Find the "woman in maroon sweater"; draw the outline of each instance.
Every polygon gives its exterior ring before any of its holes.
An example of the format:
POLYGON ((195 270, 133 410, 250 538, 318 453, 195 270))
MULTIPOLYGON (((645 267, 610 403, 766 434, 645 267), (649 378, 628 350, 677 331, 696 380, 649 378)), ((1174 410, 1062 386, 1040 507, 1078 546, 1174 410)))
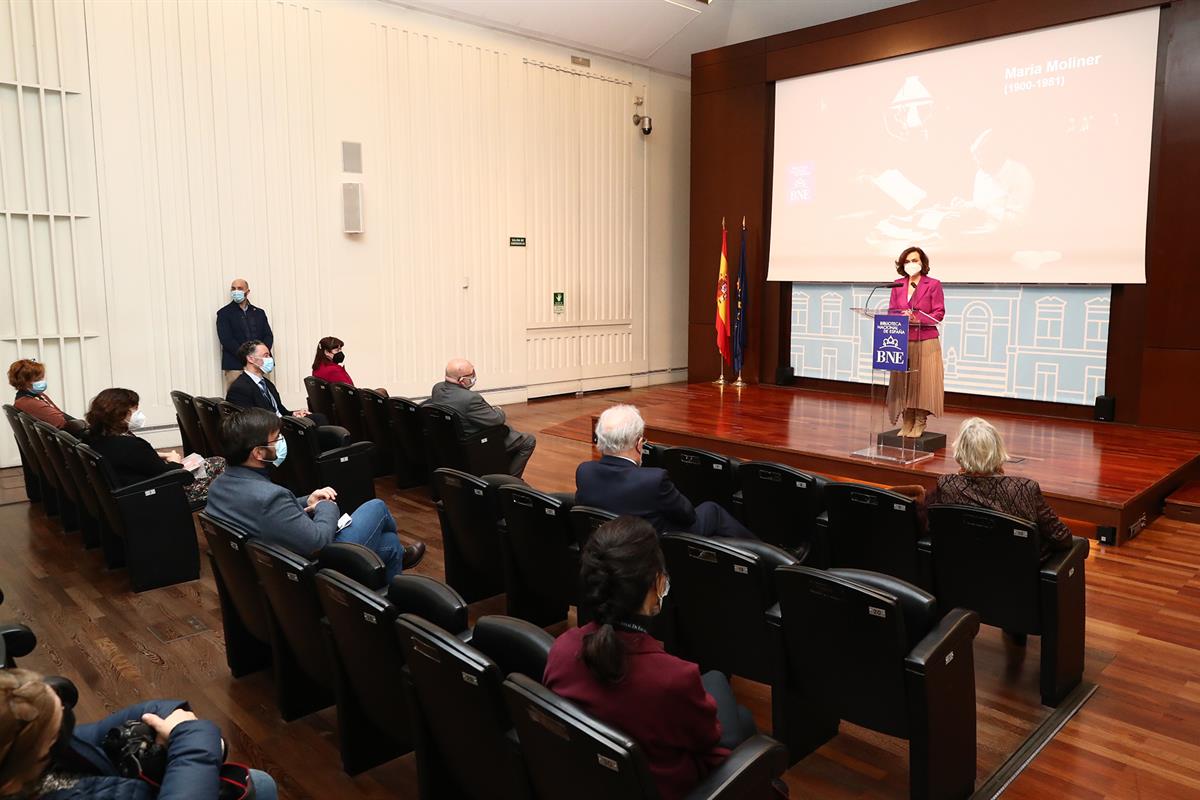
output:
POLYGON ((312 375, 330 383, 341 383, 354 386, 354 382, 342 365, 345 359, 345 355, 342 351, 345 342, 336 337, 328 336, 321 339, 318 343, 312 367, 312 375))
POLYGON ((698 666, 666 653, 662 644, 648 633, 649 618, 657 614, 670 587, 655 529, 643 519, 626 516, 605 524, 590 537, 583 551, 580 577, 586 604, 595 611, 595 621, 560 635, 551 649, 543 680, 544 685, 591 715, 631 736, 642 748, 663 800, 682 798, 736 746, 756 732, 748 711, 737 706, 726 678, 716 671, 701 676, 698 666))

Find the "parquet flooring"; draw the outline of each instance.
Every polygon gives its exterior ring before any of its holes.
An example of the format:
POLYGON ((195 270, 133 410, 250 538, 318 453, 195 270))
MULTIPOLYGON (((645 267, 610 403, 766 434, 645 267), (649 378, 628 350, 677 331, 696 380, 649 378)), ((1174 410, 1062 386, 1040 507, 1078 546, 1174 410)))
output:
MULTIPOLYGON (((198 582, 133 595, 123 571, 106 572, 98 553, 83 551, 76 534, 65 535, 33 505, 0 505, 0 584, 6 595, 0 618, 24 621, 38 632, 40 647, 21 665, 71 677, 81 687, 80 718, 91 719, 111 709, 150 697, 187 697, 199 713, 218 722, 237 756, 275 774, 285 799, 416 797, 415 760, 409 755, 353 779, 341 772, 336 747, 336 716, 331 708, 290 724, 279 719, 266 673, 233 681, 225 664, 217 597, 206 559, 198 582)), ((1014 798, 1200 798, 1200 526, 1159 518, 1138 538, 1119 548, 1094 547, 1087 565, 1088 599, 1087 678, 1100 684, 1097 694, 1006 792, 1014 798)), ((980 779, 990 772, 1048 712, 1037 704, 1037 641, 1031 638, 1027 653, 1007 649, 998 633, 985 627, 976 643, 980 779)), ((905 797, 907 781, 906 744, 844 725, 842 735, 786 774, 794 798, 905 797)), ((571 491, 575 466, 592 455, 579 422, 613 403, 660 399, 661 389, 611 392, 533 402, 507 408, 513 427, 538 434, 539 444, 526 476, 533 485, 548 491, 571 491)), ((442 578, 443 564, 438 521, 422 489, 397 491, 383 478, 377 488, 398 518, 403 536, 425 540, 430 554, 416 571, 442 578)), ((765 728, 770 717, 765 687, 738 680, 734 687, 765 728)), ((503 612, 503 600, 495 599, 473 606, 473 615, 503 612)), ((11 491, 19 482, 19 470, 0 471, 0 485, 11 491)))

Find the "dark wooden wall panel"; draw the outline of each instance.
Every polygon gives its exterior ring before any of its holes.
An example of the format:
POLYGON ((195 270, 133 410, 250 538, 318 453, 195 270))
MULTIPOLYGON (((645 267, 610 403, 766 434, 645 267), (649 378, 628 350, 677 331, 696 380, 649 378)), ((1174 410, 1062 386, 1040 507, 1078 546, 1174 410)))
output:
MULTIPOLYGON (((1147 241, 1147 286, 1114 286, 1106 390, 1117 397, 1117 419, 1122 422, 1200 430, 1200 414, 1188 413, 1191 398, 1200 392, 1200 328, 1194 308, 1200 300, 1200 250, 1194 234, 1200 219, 1200 0, 1075 0, 1063 3, 1040 0, 922 0, 882 11, 693 55, 691 278, 689 317, 689 371, 694 381, 715 378, 718 366, 712 330, 720 216, 729 218, 731 271, 737 267, 737 227, 744 212, 749 225, 748 255, 751 290, 751 342, 745 379, 771 382, 775 368, 787 362, 788 303, 782 286, 765 282, 769 218, 773 82, 778 79, 1157 5, 1163 6, 1147 241)), ((1048 415, 1064 415, 1061 405, 1028 403, 1048 415)))

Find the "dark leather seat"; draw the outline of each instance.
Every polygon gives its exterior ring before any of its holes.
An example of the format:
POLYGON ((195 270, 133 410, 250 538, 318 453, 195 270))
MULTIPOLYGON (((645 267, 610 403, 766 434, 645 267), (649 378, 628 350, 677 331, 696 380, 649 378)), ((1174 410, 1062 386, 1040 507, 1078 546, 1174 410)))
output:
POLYGON ((942 606, 968 608, 978 613, 982 623, 999 627, 1012 634, 1041 636, 1040 688, 1042 704, 1055 706, 1083 679, 1086 603, 1085 590, 1085 560, 1090 552, 1087 540, 1074 536, 1070 550, 1055 552, 1043 563, 1038 525, 1023 519, 982 508, 954 505, 933 505, 928 508, 934 592, 942 606))
MULTIPOLYGON (((624 733, 603 723, 539 684, 536 680, 520 673, 508 676, 503 686, 536 800, 612 800, 656 800, 659 795, 641 747, 624 733)), ((705 800, 767 797, 771 791, 771 781, 781 775, 787 763, 783 745, 768 736, 756 735, 747 740, 686 795, 686 800, 705 800)))
POLYGON ((661 462, 663 453, 668 449, 666 445, 655 444, 648 442, 643 442, 642 453, 642 460, 641 465, 645 467, 664 467, 661 462))
POLYGON ((508 427, 503 425, 490 427, 469 436, 464 432, 462 418, 455 409, 440 404, 426 403, 419 408, 426 442, 430 469, 445 467, 479 476, 493 474, 502 474, 508 471, 510 459, 505 450, 505 442, 508 432, 508 427))
POLYGON ((284 548, 251 538, 245 548, 266 602, 265 611, 278 704, 282 717, 289 721, 334 704, 334 676, 327 648, 320 633, 324 614, 316 591, 315 577, 319 568, 332 569, 373 590, 383 590, 386 585, 385 566, 377 555, 367 548, 352 543, 334 542, 323 548, 315 561, 308 559, 284 548))
MULTIPOLYGON (((0 667, 12 669, 16 666, 15 658, 27 656, 36 646, 37 641, 35 634, 26 625, 8 622, 0 622, 0 667)), ((4 603, 4 594, 0 589, 0 604, 4 603)))
POLYGON ((743 516, 746 526, 763 540, 789 551, 801 562, 820 567, 827 565, 828 555, 815 552, 813 545, 816 535, 817 519, 824 511, 824 486, 828 483, 827 479, 780 464, 763 461, 752 461, 739 464, 738 477, 742 499, 743 516))
POLYGON ((942 616, 934 597, 918 587, 888 575, 854 569, 817 570, 799 565, 781 567, 775 572, 780 606, 769 615, 781 629, 782 679, 772 687, 774 734, 787 744, 792 762, 801 759, 836 734, 840 720, 909 741, 910 797, 937 800, 964 799, 973 792, 976 770, 976 716, 973 643, 979 624, 977 613, 957 608, 942 616))
POLYGON ((314 376, 307 376, 303 381, 306 389, 307 403, 309 412, 322 414, 332 424, 340 425, 335 409, 329 382, 314 376))
POLYGON ((234 525, 201 512, 198 522, 208 544, 208 553, 217 589, 221 612, 227 664, 236 679, 271 666, 270 630, 266 602, 248 552, 250 534, 234 525))
POLYGON ((110 532, 106 533, 107 522, 96 491, 89 478, 78 448, 81 440, 64 430, 58 430, 55 435, 59 449, 63 456, 67 468, 74 480, 81 503, 79 507, 81 538, 85 548, 92 549, 102 546, 106 536, 112 536, 110 532))
MULTIPOLYGON (((26 445, 35 462, 42 492, 43 509, 48 516, 71 515, 73 510, 58 485, 58 478, 55 472, 35 427, 38 421, 30 415, 18 412, 17 421, 22 428, 26 445)), ((64 527, 67 523, 63 522, 64 527)))
POLYGON ((386 402, 390 425, 395 445, 396 476, 400 489, 429 483, 429 473, 425 440, 420 413, 420 406, 403 397, 389 397, 386 402))
POLYGON ((333 570, 321 569, 316 576, 317 590, 327 621, 332 650, 341 756, 345 772, 356 774, 413 750, 412 715, 403 681, 404 656, 394 624, 400 613, 410 613, 428 620, 451 633, 466 636, 468 625, 466 601, 451 588, 427 576, 401 574, 394 579, 385 597, 333 570))
POLYGON ((572 533, 577 549, 581 551, 593 532, 603 524, 617 517, 615 513, 589 506, 575 505, 569 510, 568 515, 572 533))
POLYGON ((57 445, 56 435, 59 429, 45 422, 26 416, 24 421, 27 433, 45 459, 45 465, 49 467, 49 476, 59 498, 59 520, 63 530, 68 532, 79 530, 81 526, 80 510, 81 500, 74 477, 68 470, 62 452, 57 445))
POLYGON ((78 444, 76 448, 103 515, 102 546, 107 567, 126 566, 133 591, 138 592, 193 580, 199 578, 199 554, 191 508, 184 489, 192 480, 192 475, 184 469, 172 469, 153 478, 119 487, 106 460, 86 445, 78 444))
MULTIPOLYGON (((42 491, 44 480, 41 475, 41 467, 32 451, 24 426, 20 418, 22 413, 12 405, 4 404, 3 409, 18 446, 22 469, 26 496, 32 502, 42 502, 43 498, 42 491)), ((46 513, 51 513, 48 508, 46 513)))
POLYGON ((221 398, 209 398, 197 396, 192 398, 198 421, 207 449, 207 455, 212 456, 218 455, 224 457, 226 454, 221 431, 223 416, 220 404, 224 402, 221 398))
POLYGON ((446 582, 472 602, 504 592, 504 567, 500 544, 500 529, 503 523, 497 489, 504 484, 525 485, 520 480, 506 475, 491 475, 480 477, 452 469, 438 468, 433 474, 435 492, 439 499, 437 509, 441 526, 445 565, 446 582))
POLYGON ((311 419, 286 416, 280 418, 281 430, 288 443, 288 456, 282 465, 273 472, 272 480, 298 494, 308 494, 318 488, 329 486, 338 492, 337 504, 345 512, 353 512, 360 504, 375 498, 373 442, 350 442, 349 432, 338 426, 317 426, 311 419))
POLYGON ((208 441, 201 427, 193 396, 175 389, 170 394, 181 436, 184 455, 195 453, 208 457, 223 454, 218 452, 211 452, 208 441))
POLYGON ((922 562, 920 547, 921 532, 916 501, 912 498, 884 489, 854 483, 830 482, 823 488, 828 518, 829 566, 860 569, 884 573, 925 588, 930 586, 927 568, 922 562))
POLYGON ((699 664, 702 672, 714 669, 763 683, 773 683, 778 677, 778 656, 775 631, 768 626, 766 612, 777 602, 774 571, 776 567, 798 563, 790 553, 770 544, 751 540, 733 540, 682 533, 662 535, 661 544, 672 586, 662 613, 668 615, 673 629, 672 653, 699 664))
POLYGON ((716 502, 732 513, 741 513, 734 503, 734 496, 737 491, 737 475, 738 463, 735 459, 705 450, 683 447, 668 447, 660 453, 658 466, 665 468, 677 489, 695 505, 708 501, 716 502))
POLYGON ((352 442, 371 441, 366 434, 361 403, 358 389, 348 384, 340 383, 330 383, 329 387, 338 424, 348 431, 352 442))
POLYGON ((395 472, 396 456, 396 449, 389 418, 387 403, 388 397, 374 390, 362 388, 357 390, 364 430, 365 440, 375 443, 375 476, 380 477, 395 472))
POLYGON ((570 605, 578 603, 579 550, 572 534, 569 517, 570 503, 523 485, 500 485, 498 492, 500 507, 505 523, 500 535, 508 615, 545 627, 566 619, 570 605))
POLYGON ((412 690, 409 698, 414 720, 415 744, 420 797, 471 800, 522 800, 530 796, 528 781, 501 685, 509 674, 520 673, 541 679, 554 637, 530 622, 503 616, 485 616, 476 623, 470 645, 433 623, 410 614, 400 615, 396 625, 406 663, 406 674, 412 690))

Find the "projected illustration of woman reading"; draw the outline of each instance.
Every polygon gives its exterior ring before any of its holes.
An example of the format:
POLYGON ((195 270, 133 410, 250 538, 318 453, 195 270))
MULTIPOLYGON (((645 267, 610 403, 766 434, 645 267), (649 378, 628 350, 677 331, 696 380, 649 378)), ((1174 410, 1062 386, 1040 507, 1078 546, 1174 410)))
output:
POLYGON ((895 262, 897 271, 905 278, 892 287, 889 305, 889 313, 906 315, 910 318, 909 341, 909 373, 892 373, 887 396, 887 411, 894 425, 903 417, 900 436, 915 438, 925 432, 928 415, 943 415, 943 367, 940 341, 937 326, 945 317, 944 293, 941 282, 929 276, 929 259, 920 247, 907 247, 895 262))

